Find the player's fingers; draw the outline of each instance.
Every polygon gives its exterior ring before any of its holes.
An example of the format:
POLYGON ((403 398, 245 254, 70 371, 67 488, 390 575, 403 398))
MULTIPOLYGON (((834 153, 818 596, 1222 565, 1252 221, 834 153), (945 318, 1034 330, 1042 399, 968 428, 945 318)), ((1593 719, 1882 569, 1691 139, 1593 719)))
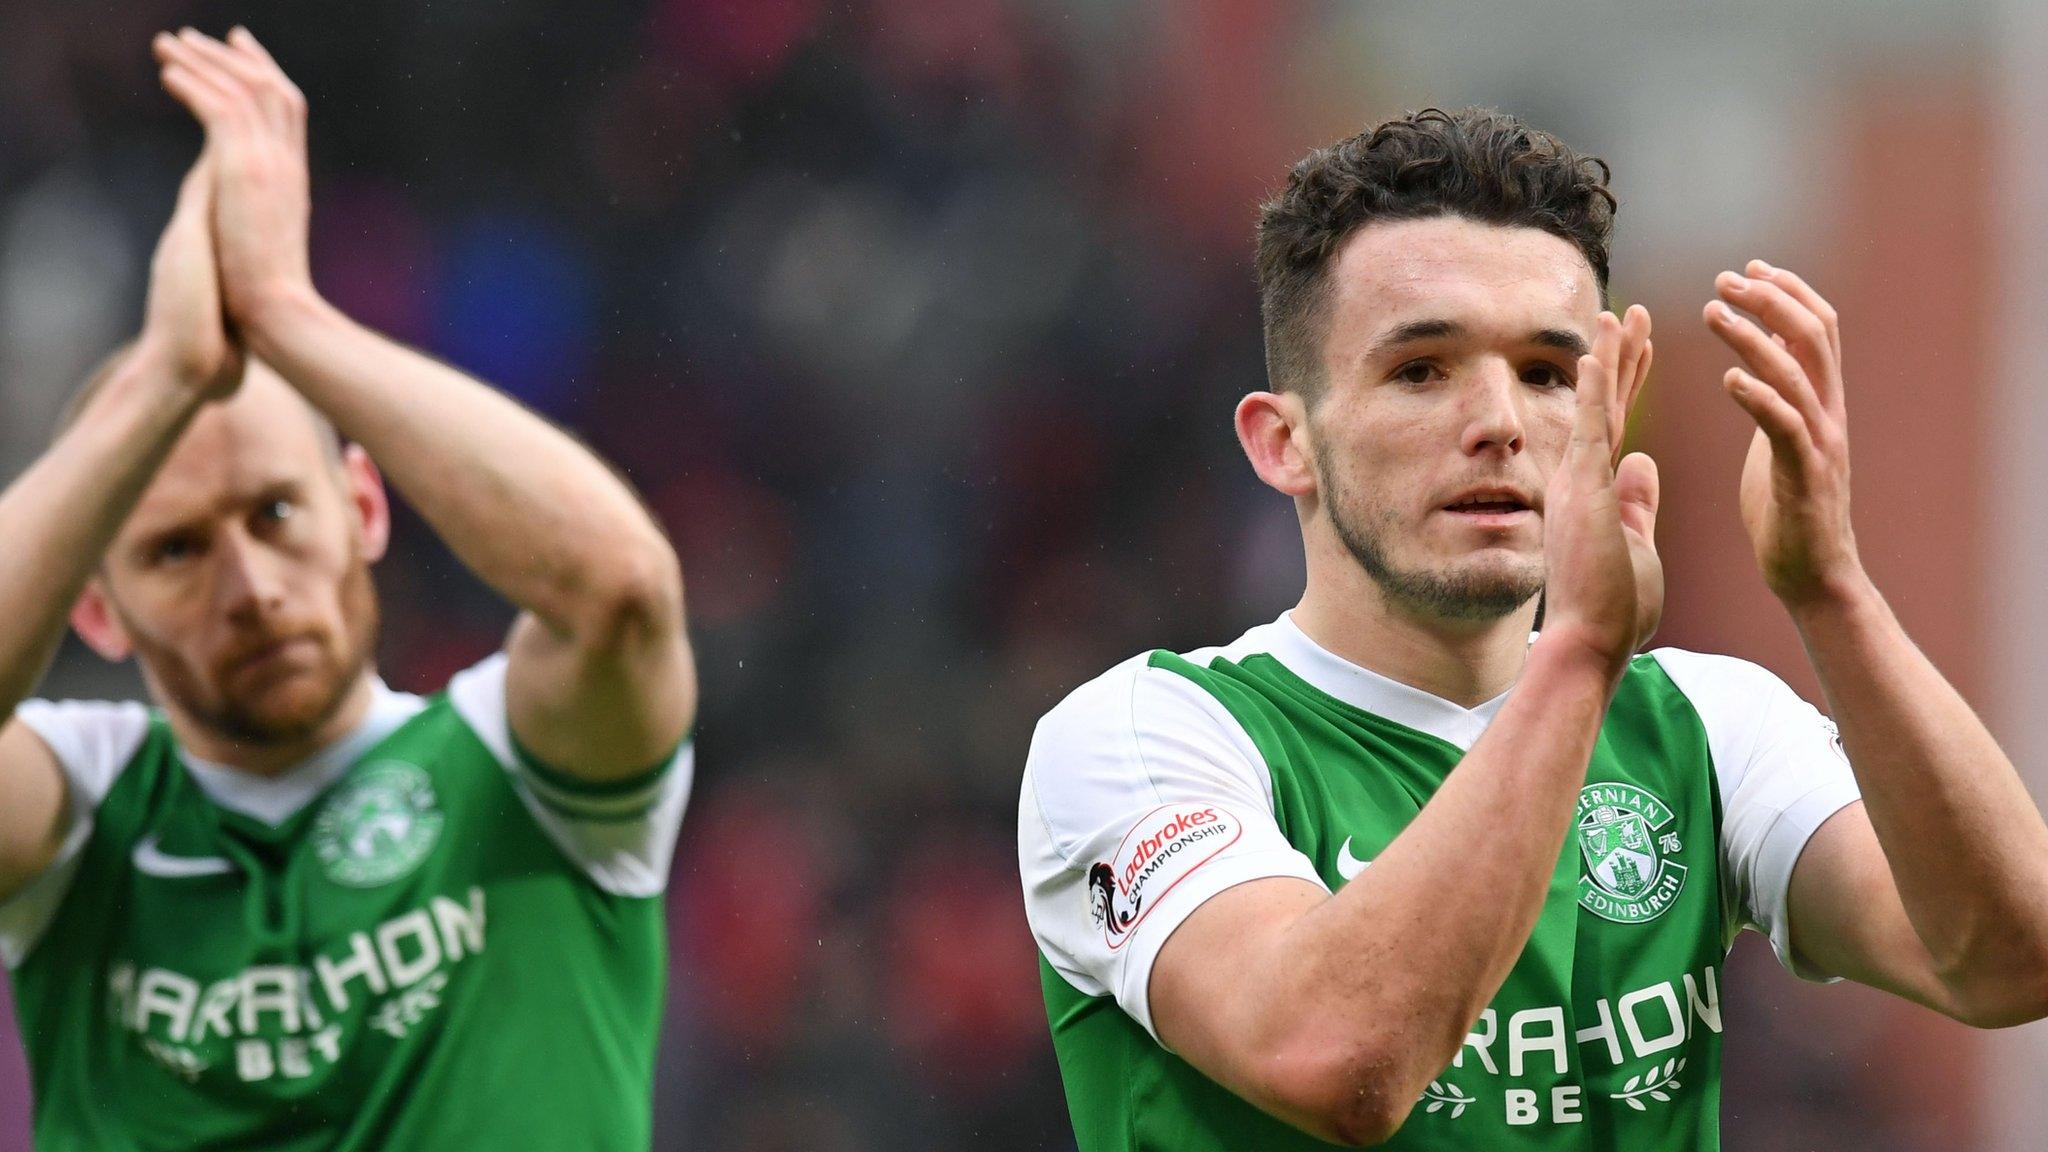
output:
POLYGON ((1629 308, 1621 318, 1621 329, 1615 364, 1615 376, 1619 414, 1612 429, 1612 440, 1617 446, 1621 439, 1622 425, 1625 421, 1629 391, 1633 384, 1647 328, 1647 311, 1636 305, 1629 308))
POLYGON ((214 96, 213 103, 224 113, 231 112, 247 103, 239 81, 224 72, 195 48, 183 35, 160 34, 155 41, 159 61, 166 68, 176 64, 214 96))
POLYGON ((237 25, 228 32, 226 42, 230 49, 242 55, 266 77, 267 90, 277 93, 273 109, 297 145, 304 146, 307 103, 302 90, 292 81, 266 49, 246 27, 237 25))
POLYGON ((279 74, 283 74, 281 67, 267 49, 246 26, 237 24, 229 30, 227 40, 230 45, 240 50, 278 70, 279 74))
POLYGON ((240 79, 222 67, 218 60, 210 56, 200 46, 211 41, 202 34, 188 26, 180 29, 162 45, 162 56, 168 61, 174 61, 227 89, 240 89, 240 79))
POLYGON ((1575 398, 1576 408, 1573 437, 1574 447, 1595 456, 1605 465, 1610 461, 1617 387, 1615 371, 1620 339, 1620 325, 1612 314, 1602 312, 1596 322, 1596 335, 1591 351, 1578 360, 1575 398))
POLYGON ((1803 304, 1819 318, 1826 329, 1831 350, 1838 366, 1841 358, 1841 347, 1839 331, 1839 315, 1834 307, 1801 277, 1789 270, 1775 267, 1760 259, 1749 261, 1745 269, 1750 276, 1765 280, 1778 286, 1803 304))
POLYGON ((1660 500, 1660 478, 1654 460, 1645 453, 1635 452, 1625 456, 1617 466, 1615 486, 1621 516, 1625 525, 1647 539, 1653 539, 1656 516, 1660 500))
POLYGON ((1737 312, 1726 301, 1711 301, 1702 312, 1710 329, 1739 356, 1752 374, 1774 388, 1799 412, 1817 428, 1825 417, 1818 395, 1805 369, 1789 350, 1772 342, 1767 333, 1754 322, 1737 312))
POLYGON ((1649 376, 1654 360, 1654 342, 1645 340, 1643 355, 1638 364, 1636 377, 1631 383, 1626 397, 1628 410, 1632 413, 1649 376))
POLYGON ((231 99, 215 85, 181 63, 169 63, 160 68, 160 82, 165 89, 207 127, 209 131, 232 114, 231 99))
POLYGON ((290 91, 296 94, 299 90, 275 59, 253 34, 245 26, 237 25, 230 30, 226 39, 231 48, 242 53, 270 73, 274 80, 290 91))
POLYGON ((230 30, 224 42, 219 42, 219 50, 225 58, 232 59, 239 75, 271 105, 273 111, 284 116, 303 115, 305 103, 303 93, 255 38, 245 27, 238 25, 230 30))
POLYGON ((1622 318, 1622 337, 1617 365, 1616 380, 1622 391, 1622 398, 1625 402, 1628 390, 1634 381, 1638 363, 1649 334, 1649 314, 1641 305, 1631 305, 1622 318))
POLYGON ((1755 316, 1766 329, 1784 338, 1785 347, 1805 370, 1810 381, 1817 390, 1827 387, 1837 373, 1834 354, 1825 323, 1810 308, 1776 283, 1724 272, 1716 280, 1717 292, 1723 300, 1755 316))
POLYGON ((250 99, 280 104, 284 98, 274 70, 255 59, 193 29, 185 29, 180 34, 180 41, 240 87, 250 99))
POLYGON ((1777 390, 1740 368, 1729 368, 1723 378, 1723 388, 1732 399, 1747 412, 1771 443, 1774 452, 1789 458, 1803 458, 1812 443, 1807 424, 1803 417, 1777 390))

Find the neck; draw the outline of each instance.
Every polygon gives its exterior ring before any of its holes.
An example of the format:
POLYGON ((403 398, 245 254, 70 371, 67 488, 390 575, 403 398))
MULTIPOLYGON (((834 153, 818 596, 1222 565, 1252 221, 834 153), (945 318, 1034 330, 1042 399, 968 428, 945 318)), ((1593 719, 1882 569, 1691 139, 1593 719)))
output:
POLYGON ((1291 615, 1297 627, 1323 648, 1356 665, 1469 709, 1495 697, 1512 686, 1524 666, 1536 610, 1536 600, 1504 616, 1486 620, 1449 619, 1394 600, 1347 553, 1341 563, 1317 565, 1312 558, 1306 592, 1291 615))
POLYGON ((375 696, 374 678, 367 668, 349 689, 342 702, 326 720, 303 736, 282 740, 257 742, 225 735, 206 726, 159 692, 170 726, 181 748, 199 759, 259 776, 274 777, 309 759, 341 740, 365 720, 375 696))

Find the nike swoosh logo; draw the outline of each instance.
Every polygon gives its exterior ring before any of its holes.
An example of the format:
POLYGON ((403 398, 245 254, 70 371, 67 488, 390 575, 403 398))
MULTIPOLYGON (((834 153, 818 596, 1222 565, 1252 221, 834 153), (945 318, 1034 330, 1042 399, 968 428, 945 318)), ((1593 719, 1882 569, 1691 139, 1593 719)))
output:
POLYGON ((185 857, 168 855, 159 848, 158 836, 154 834, 137 843, 132 853, 132 860, 138 871, 156 877, 179 879, 228 874, 234 871, 233 863, 221 857, 185 857))
POLYGON ((1354 879, 1370 865, 1371 861, 1357 858, 1351 851, 1352 840, 1348 837, 1340 848, 1336 864, 1337 870, 1342 878, 1347 881, 1354 879))

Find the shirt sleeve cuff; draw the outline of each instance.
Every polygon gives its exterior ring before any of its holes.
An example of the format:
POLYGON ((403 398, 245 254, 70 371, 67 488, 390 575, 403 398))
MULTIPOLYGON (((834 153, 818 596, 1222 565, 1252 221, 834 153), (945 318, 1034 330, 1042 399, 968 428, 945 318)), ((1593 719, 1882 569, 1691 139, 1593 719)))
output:
POLYGON ((1766 836, 1757 864, 1758 904, 1772 910, 1767 934, 1780 964, 1800 979, 1820 983, 1837 983, 1841 978, 1810 966, 1792 948, 1789 888, 1794 869, 1812 835, 1837 812, 1861 798, 1853 780, 1829 780, 1804 793, 1780 814, 1766 836))

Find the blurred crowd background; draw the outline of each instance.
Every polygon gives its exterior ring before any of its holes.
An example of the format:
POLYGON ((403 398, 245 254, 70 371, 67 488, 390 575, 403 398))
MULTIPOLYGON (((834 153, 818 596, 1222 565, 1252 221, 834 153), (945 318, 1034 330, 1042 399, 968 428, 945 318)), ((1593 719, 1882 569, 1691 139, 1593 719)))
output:
MULTIPOLYGON (((25 467, 81 373, 137 325, 146 259, 199 137, 155 81, 146 41, 158 28, 252 26, 311 99, 317 283, 356 317, 478 373, 582 435, 637 483, 679 546, 704 684, 698 783, 670 892, 673 974, 657 1100, 657 1147, 758 1151, 1072 1147, 1015 873, 1015 792, 1033 721, 1069 689, 1134 651, 1222 642, 1292 604, 1302 572, 1291 506, 1258 485, 1232 439, 1231 404, 1263 381, 1250 252, 1255 205, 1301 153, 1411 107, 1481 103, 1507 108, 1612 161, 1621 202, 1614 289, 1655 312, 1660 362, 1634 436, 1663 463, 1671 599, 1662 641, 1752 656, 1814 693, 1795 639, 1753 573, 1732 500, 1747 431, 1716 388, 1722 361, 1697 321, 1714 273, 1754 255, 1803 270, 1844 308, 1864 548, 1910 629, 2019 747, 2048 753, 2022 689, 1999 689, 2035 650, 2031 582, 2008 578, 2040 516, 2016 509, 2043 424, 2015 370, 2043 227, 2019 201, 2048 171, 2013 101, 2048 101, 2033 73, 2048 31, 2023 3, 1306 3, 1293 0, 583 0, 204 3, 179 0, 7 0, 0 4, 0 477, 25 467)), ((2019 1136, 2047 1065, 2033 1032, 1992 1041, 1859 989, 1798 986, 1747 936, 1726 974, 1725 1143, 1740 1150, 2040 1148, 2048 1135, 2019 1136)), ((396 687, 427 692, 498 644, 510 615, 408 516, 378 573, 386 610, 381 669, 396 687)), ((27 1149, 27 1077, 0 1011, 0 1152, 27 1149)), ((134 674, 68 650, 46 695, 134 695, 134 674)))

